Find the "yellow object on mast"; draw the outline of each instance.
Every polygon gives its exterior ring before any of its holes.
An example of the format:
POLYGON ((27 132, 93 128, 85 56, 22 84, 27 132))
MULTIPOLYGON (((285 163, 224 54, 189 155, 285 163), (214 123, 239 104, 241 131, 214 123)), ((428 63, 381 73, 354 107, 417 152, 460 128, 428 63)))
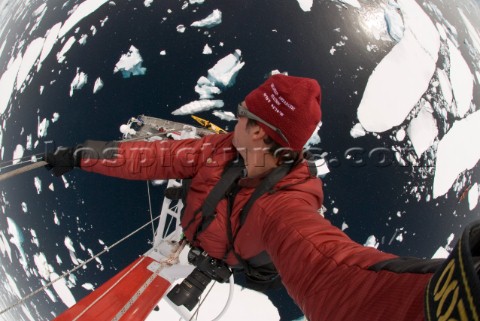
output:
POLYGON ((192 118, 196 121, 202 126, 207 129, 211 130, 218 134, 224 134, 228 132, 226 131, 220 127, 214 124, 209 121, 196 116, 192 115, 192 118))

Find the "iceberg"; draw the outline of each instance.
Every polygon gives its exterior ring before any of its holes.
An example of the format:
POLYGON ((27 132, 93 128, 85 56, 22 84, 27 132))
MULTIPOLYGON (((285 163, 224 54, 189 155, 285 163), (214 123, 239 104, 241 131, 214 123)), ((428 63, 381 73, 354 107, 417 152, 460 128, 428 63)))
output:
POLYGON ((213 98, 213 95, 222 93, 221 92, 221 90, 217 87, 215 86, 215 82, 214 82, 203 76, 197 81, 197 85, 195 87, 195 91, 200 95, 200 99, 209 99, 213 98))
POLYGON ((243 67, 245 63, 241 61, 241 50, 236 49, 234 53, 230 54, 223 58, 218 61, 212 68, 208 70, 208 79, 213 82, 218 86, 225 88, 233 86, 235 82, 237 74, 243 67))
POLYGON ((12 164, 16 164, 19 163, 23 156, 25 150, 23 146, 19 144, 18 143, 13 153, 13 157, 12 164))
POLYGON ((220 24, 221 24, 222 20, 222 13, 219 9, 215 9, 210 15, 203 19, 198 21, 193 22, 191 25, 193 27, 200 27, 211 28, 220 24))
POLYGON ((100 77, 96 79, 94 86, 93 92, 94 94, 98 92, 99 90, 103 88, 104 84, 104 83, 101 79, 100 77))
POLYGON ((70 97, 72 97, 74 92, 74 90, 79 90, 87 83, 88 77, 85 73, 81 72, 80 71, 78 67, 77 69, 77 73, 70 86, 70 97))
POLYGON ((123 78, 130 78, 133 74, 133 76, 144 75, 146 72, 146 68, 142 67, 143 60, 140 54, 138 49, 132 45, 129 50, 128 54, 123 54, 120 59, 117 63, 114 69, 114 73, 121 71, 123 78))
POLYGON ((217 117, 221 119, 221 120, 230 121, 236 121, 237 119, 233 113, 232 112, 215 110, 212 114, 217 117))
POLYGON ((181 107, 172 112, 172 115, 188 115, 210 110, 214 108, 221 108, 224 106, 224 102, 221 100, 197 100, 184 105, 181 107))

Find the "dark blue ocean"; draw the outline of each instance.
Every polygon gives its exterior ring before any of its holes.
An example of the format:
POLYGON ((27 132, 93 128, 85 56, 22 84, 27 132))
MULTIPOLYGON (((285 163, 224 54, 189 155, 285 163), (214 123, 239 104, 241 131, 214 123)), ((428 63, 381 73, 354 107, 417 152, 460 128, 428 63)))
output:
MULTIPOLYGON (((66 63, 58 64, 55 54, 64 46, 58 42, 24 91, 13 96, 9 112, 2 115, 4 160, 10 160, 17 144, 25 144, 28 133, 36 139, 38 119, 51 118, 54 112, 61 114, 59 120, 48 127, 48 133, 32 151, 25 151, 25 156, 44 152, 46 141, 53 140, 57 146, 73 146, 87 139, 106 140, 120 139, 119 126, 133 116, 141 114, 194 124, 190 116, 172 116, 171 111, 199 98, 193 86, 221 58, 240 48, 245 65, 236 78, 235 86, 226 89, 217 97, 225 102, 224 110, 233 111, 248 92, 264 81, 266 74, 276 69, 293 75, 316 78, 322 86, 323 125, 320 132, 321 143, 315 147, 318 155, 327 152, 331 171, 323 179, 325 196, 326 218, 340 228, 345 221, 350 227, 344 231, 354 240, 363 244, 371 234, 377 236, 380 250, 404 256, 431 257, 439 246, 444 246, 450 232, 457 239, 465 225, 480 217, 479 211, 469 211, 468 202, 459 200, 459 194, 452 191, 446 196, 432 201, 418 200, 408 191, 415 185, 432 185, 433 176, 420 177, 411 166, 400 166, 393 158, 387 167, 375 158, 369 159, 364 166, 358 166, 344 154, 349 148, 358 147, 368 150, 390 147, 391 141, 386 134, 381 140, 372 135, 354 141, 349 130, 358 122, 356 112, 368 79, 377 64, 394 46, 396 42, 377 39, 362 29, 364 17, 354 7, 334 1, 314 1, 311 12, 302 12, 297 1, 221 1, 211 0, 181 8, 188 1, 156 0, 148 8, 140 1, 116 1, 115 5, 107 3, 79 23, 66 37, 88 34, 86 45, 75 44, 66 55, 66 63), (112 72, 121 55, 127 52, 132 44, 139 49, 147 74, 126 79, 112 72), (216 8, 223 13, 222 24, 209 29, 188 27, 191 23, 208 16, 216 8), (78 68, 89 76, 87 84, 69 97, 70 86, 78 68), (99 76, 104 82, 104 88, 93 95, 93 83, 99 76), (346 46, 337 48, 335 55, 330 54, 329 49, 341 40, 347 36, 346 46), (213 49, 213 55, 201 54, 206 43, 213 49), (402 242, 391 239, 400 231, 405 231, 402 242), (184 33, 177 32, 176 27, 181 24, 187 27, 184 33), (367 50, 366 43, 378 46, 376 51, 367 50), (89 29, 96 25, 97 33, 93 36, 89 29), (108 16, 102 28, 99 22, 108 16)), ((76 170, 65 175, 71 186, 65 188, 61 179, 52 177, 47 170, 40 169, 1 183, 3 214, 0 214, 0 228, 6 234, 6 216, 14 219, 26 237, 23 245, 30 266, 34 271, 33 255, 42 252, 58 274, 73 267, 64 243, 65 235, 74 240, 78 258, 86 260, 89 254, 79 248, 80 243, 97 254, 106 245, 111 244, 150 220, 146 182, 128 181, 105 177, 76 170), (41 178, 43 190, 38 195, 33 182, 35 177, 41 178), (36 231, 40 246, 31 243, 30 228, 36 231), (22 213, 21 202, 27 202, 28 212, 22 213), (55 211, 61 224, 53 223, 55 211), (63 258, 63 264, 57 264, 56 255, 63 258), (47 189, 50 183, 54 184, 54 192, 47 189)), ((93 263, 75 273, 77 285, 70 290, 77 300, 91 292, 78 285, 89 282, 97 287, 149 249, 153 231, 148 227, 100 258, 105 268, 102 272, 93 263)), ((0 73, 4 72, 11 56, 17 55, 16 43, 23 38, 27 43, 44 34, 54 24, 65 20, 68 12, 78 1, 55 1, 47 1, 47 11, 39 26, 31 35, 26 32, 30 14, 13 22, 3 40, 7 44, 0 58, 0 73)), ((459 41, 467 37, 455 6, 461 6, 478 28, 480 20, 478 1, 430 1, 436 4, 451 23, 456 24, 459 41)), ((0 254, 1 267, 14 278, 23 296, 40 287, 40 276, 27 276, 18 261, 18 250, 12 245, 13 263, 0 254)), ((36 320, 47 320, 67 308, 61 301, 53 302, 42 291, 26 304, 36 320)), ((303 315, 283 290, 267 293, 281 313, 281 320, 293 320, 303 315)), ((159 213, 164 188, 151 186, 153 214, 159 213)), ((196 115, 233 130, 234 123, 217 119, 208 111, 196 115)), ((361 1, 364 13, 378 11, 385 1, 361 1)), ((469 171, 471 183, 480 181, 479 164, 469 171)), ((475 85, 474 102, 480 105, 480 90, 475 85)), ((5 289, 0 289, 10 302, 16 301, 5 289)), ((29 7, 33 13, 41 1, 34 1, 29 7)), ((468 48, 460 46, 468 59, 468 48)), ((472 66, 476 62, 466 59, 472 66)), ((15 314, 9 312, 7 320, 15 314)))

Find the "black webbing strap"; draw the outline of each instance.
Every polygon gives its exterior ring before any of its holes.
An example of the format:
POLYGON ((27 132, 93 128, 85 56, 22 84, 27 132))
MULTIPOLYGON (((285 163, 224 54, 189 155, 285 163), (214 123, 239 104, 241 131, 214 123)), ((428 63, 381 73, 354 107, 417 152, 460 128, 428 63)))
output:
MULTIPOLYGON (((284 176, 288 174, 292 167, 289 165, 282 165, 277 167, 265 178, 261 182, 254 191, 240 212, 239 223, 235 232, 233 232, 231 224, 231 218, 234 200, 239 189, 234 189, 228 196, 228 205, 227 210, 228 214, 227 225, 227 234, 229 241, 229 245, 226 255, 231 251, 245 270, 246 273, 259 279, 264 278, 270 279, 277 276, 271 273, 268 274, 256 273, 261 271, 259 271, 251 267, 250 264, 237 253, 234 248, 234 244, 237 236, 246 219, 251 208, 257 199, 266 193, 272 190, 272 189, 284 176)), ((273 270, 269 271, 273 273, 273 270)))
POLYGON ((199 227, 196 234, 197 234, 205 230, 215 217, 216 208, 219 202, 225 197, 227 193, 241 176, 244 170, 244 163, 242 158, 239 158, 239 160, 235 160, 230 163, 225 170, 218 182, 211 191, 205 200, 202 206, 202 222, 199 227))

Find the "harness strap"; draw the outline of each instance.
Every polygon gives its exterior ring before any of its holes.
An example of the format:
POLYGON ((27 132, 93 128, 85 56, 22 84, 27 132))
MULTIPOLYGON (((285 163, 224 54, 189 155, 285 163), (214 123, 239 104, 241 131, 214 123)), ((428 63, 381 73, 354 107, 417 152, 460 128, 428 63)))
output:
POLYGON ((230 189, 234 186, 236 181, 241 177, 244 172, 244 162, 241 156, 238 160, 234 160, 227 166, 220 179, 217 183, 213 188, 206 198, 201 208, 202 214, 202 221, 197 230, 194 239, 201 232, 205 230, 215 217, 216 212, 216 208, 218 204, 226 195, 230 189))

